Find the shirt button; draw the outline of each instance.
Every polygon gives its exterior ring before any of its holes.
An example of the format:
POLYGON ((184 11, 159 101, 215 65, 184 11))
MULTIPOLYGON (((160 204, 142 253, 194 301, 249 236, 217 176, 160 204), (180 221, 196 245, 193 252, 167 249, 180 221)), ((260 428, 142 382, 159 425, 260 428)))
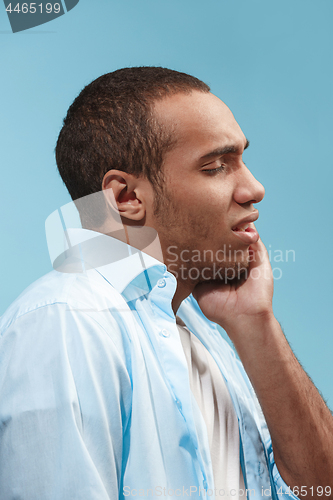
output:
POLYGON ((162 336, 166 337, 166 338, 170 336, 170 332, 168 330, 164 329, 160 332, 162 336))
POLYGON ((181 404, 180 400, 176 399, 176 404, 179 410, 180 409, 182 408, 182 404, 181 404))
POLYGON ((164 278, 157 281, 159 282, 157 283, 159 288, 162 288, 166 286, 166 281, 164 278))

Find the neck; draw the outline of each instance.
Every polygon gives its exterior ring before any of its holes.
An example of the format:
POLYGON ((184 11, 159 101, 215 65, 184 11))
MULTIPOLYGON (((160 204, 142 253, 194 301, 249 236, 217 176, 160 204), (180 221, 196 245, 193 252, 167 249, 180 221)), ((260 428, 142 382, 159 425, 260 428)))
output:
POLYGON ((117 239, 139 250, 164 263, 162 251, 157 232, 154 228, 144 225, 140 226, 136 223, 124 223, 123 219, 121 223, 108 219, 103 226, 91 228, 87 228, 107 235, 117 239))
MULTIPOLYGON (((117 224, 113 221, 112 226, 108 220, 108 224, 98 228, 94 228, 94 230, 108 235, 126 243, 133 247, 142 251, 163 263, 168 264, 163 256, 160 240, 155 229, 147 226, 139 226, 132 224, 125 224, 123 219, 121 224, 117 224)), ((172 300, 172 307, 175 317, 181 302, 192 293, 195 285, 189 281, 183 281, 177 278, 177 286, 176 291, 172 300)))
POLYGON ((175 315, 176 316, 178 309, 180 306, 183 300, 185 300, 192 292, 194 288, 194 284, 187 284, 178 280, 177 281, 177 286, 176 291, 172 300, 172 308, 175 315))

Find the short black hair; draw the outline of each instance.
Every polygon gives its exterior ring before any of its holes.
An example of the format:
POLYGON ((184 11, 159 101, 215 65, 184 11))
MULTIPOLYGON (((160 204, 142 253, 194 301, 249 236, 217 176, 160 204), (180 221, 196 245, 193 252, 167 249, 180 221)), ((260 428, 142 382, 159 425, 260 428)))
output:
POLYGON ((160 67, 132 67, 118 70, 101 76, 85 87, 71 105, 64 120, 56 146, 56 159, 59 172, 73 200, 101 191, 103 177, 108 170, 116 169, 139 176, 144 176, 156 187, 161 185, 163 157, 166 151, 174 145, 176 139, 170 130, 164 130, 155 118, 152 110, 154 101, 159 100, 168 95, 183 93, 188 94, 195 90, 209 93, 210 87, 191 75, 160 67))

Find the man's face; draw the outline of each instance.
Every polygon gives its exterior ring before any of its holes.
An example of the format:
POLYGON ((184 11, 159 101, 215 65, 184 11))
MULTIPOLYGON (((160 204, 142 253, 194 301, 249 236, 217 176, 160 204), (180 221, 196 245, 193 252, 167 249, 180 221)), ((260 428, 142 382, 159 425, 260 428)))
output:
POLYGON ((247 140, 227 106, 213 94, 194 91, 190 95, 178 94, 156 102, 155 109, 156 117, 162 125, 171 129, 177 139, 176 146, 165 155, 163 167, 165 179, 162 196, 158 201, 157 210, 147 212, 147 225, 154 227, 158 232, 163 252, 165 265, 181 280, 188 280, 193 284, 209 279, 220 279, 225 276, 232 277, 235 271, 248 266, 250 244, 257 240, 258 236, 252 223, 245 232, 234 229, 244 229, 244 224, 240 227, 240 221, 247 220, 254 221, 258 214, 253 204, 258 202, 264 197, 264 188, 253 176, 242 161, 242 154, 247 145, 247 140))

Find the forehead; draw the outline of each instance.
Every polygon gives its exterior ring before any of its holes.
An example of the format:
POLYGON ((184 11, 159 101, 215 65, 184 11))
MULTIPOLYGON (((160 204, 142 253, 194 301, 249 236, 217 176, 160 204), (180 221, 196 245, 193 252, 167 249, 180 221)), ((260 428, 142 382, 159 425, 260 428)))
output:
POLYGON ((207 93, 194 91, 190 94, 176 94, 165 98, 156 102, 154 107, 155 115, 161 125, 172 131, 176 139, 176 145, 171 152, 187 154, 194 158, 199 155, 203 155, 211 150, 228 146, 235 146, 242 150, 246 142, 245 137, 229 108, 217 97, 211 93, 207 93))

